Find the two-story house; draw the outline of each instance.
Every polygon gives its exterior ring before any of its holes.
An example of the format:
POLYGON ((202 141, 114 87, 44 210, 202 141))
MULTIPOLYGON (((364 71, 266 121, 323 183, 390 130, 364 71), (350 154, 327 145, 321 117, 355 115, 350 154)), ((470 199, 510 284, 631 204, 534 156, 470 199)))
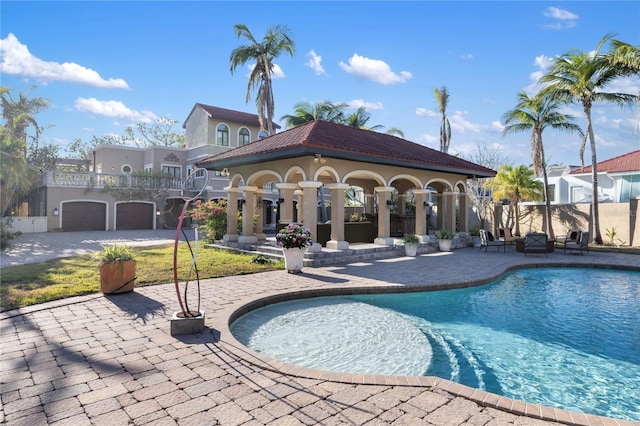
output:
MULTIPOLYGON (((229 185, 225 170, 215 171, 196 170, 194 163, 199 160, 255 141, 268 135, 260 127, 257 115, 196 103, 183 124, 186 134, 186 148, 155 146, 141 148, 119 145, 103 145, 90 152, 87 162, 75 163, 73 168, 69 168, 69 161, 60 161, 56 169, 43 173, 41 184, 29 201, 29 216, 46 216, 48 231, 58 230, 69 231, 141 229, 155 229, 159 227, 174 227, 183 208, 185 198, 197 197, 206 200, 226 198, 225 186, 229 185)), ((265 205, 269 205, 279 198, 277 192, 266 194, 265 205)), ((268 214, 266 218, 269 224, 273 218, 268 214)), ((281 127, 274 123, 275 130, 281 127)))
MULTIPOLYGON (((599 162, 597 167, 598 171, 598 186, 599 202, 629 203, 629 198, 640 197, 640 149, 632 152, 599 162)), ((581 167, 571 166, 555 166, 548 169, 548 177, 552 204, 565 204, 590 203, 592 198, 592 166, 581 167)))

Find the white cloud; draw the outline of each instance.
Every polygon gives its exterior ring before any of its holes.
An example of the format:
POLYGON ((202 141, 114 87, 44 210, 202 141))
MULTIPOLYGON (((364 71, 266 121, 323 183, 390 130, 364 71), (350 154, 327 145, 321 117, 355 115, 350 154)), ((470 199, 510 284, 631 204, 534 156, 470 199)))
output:
POLYGON ((459 57, 463 60, 470 60, 474 59, 474 55, 472 54, 463 54, 459 57))
POLYGON ((425 108, 416 108, 416 115, 423 117, 434 117, 439 116, 439 114, 425 108))
POLYGON ((548 7, 546 11, 543 13, 545 17, 549 17, 554 19, 563 20, 576 20, 580 17, 573 13, 566 10, 555 7, 548 7))
POLYGON ((545 17, 559 21, 545 25, 545 28, 553 30, 562 30, 572 28, 576 26, 579 16, 573 13, 566 10, 555 7, 549 7, 542 13, 545 17))
POLYGON ((2 73, 36 79, 44 83, 52 81, 62 81, 82 84, 95 87, 108 88, 122 88, 127 89, 128 85, 124 79, 104 79, 95 71, 77 64, 67 62, 62 64, 55 62, 41 60, 30 53, 26 45, 22 44, 11 32, 4 40, 0 40, 0 51, 2 58, 0 69, 2 73))
POLYGON ((308 66, 315 72, 316 76, 317 75, 327 74, 321 64, 322 58, 323 57, 319 55, 313 50, 312 50, 307 54, 310 57, 309 61, 304 64, 308 66))
POLYGON ((357 77, 383 84, 388 85, 388 84, 403 83, 412 78, 412 74, 407 71, 402 71, 398 74, 393 72, 390 66, 382 60, 378 60, 366 58, 355 53, 349 60, 349 64, 340 61, 339 65, 344 71, 357 77))
POLYGON ((361 107, 365 107, 368 110, 383 110, 384 108, 382 103, 380 102, 367 102, 361 99, 355 99, 348 102, 347 102, 350 108, 352 108, 356 109, 361 107))
POLYGON ((150 124, 159 118, 155 114, 150 111, 143 111, 141 112, 132 110, 127 107, 120 101, 102 101, 95 98, 84 98, 80 97, 76 99, 75 106, 78 111, 90 112, 91 113, 107 117, 121 118, 150 124))
POLYGON ((469 113, 465 111, 456 111, 453 115, 448 117, 449 119, 452 131, 452 134, 459 133, 465 133, 467 132, 480 133, 483 127, 478 124, 469 122, 463 117, 469 113))

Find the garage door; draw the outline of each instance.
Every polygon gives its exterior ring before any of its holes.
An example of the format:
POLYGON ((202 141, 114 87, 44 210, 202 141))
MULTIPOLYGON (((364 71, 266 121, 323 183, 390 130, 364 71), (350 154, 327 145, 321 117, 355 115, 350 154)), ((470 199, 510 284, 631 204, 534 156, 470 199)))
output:
POLYGON ((62 229, 65 231, 92 231, 97 230, 104 231, 106 222, 106 204, 102 203, 84 201, 82 202, 67 202, 62 204, 62 229))
POLYGON ((117 205, 116 212, 116 230, 128 230, 153 229, 154 208, 153 204, 145 203, 138 203, 133 202, 129 203, 121 203, 117 205))

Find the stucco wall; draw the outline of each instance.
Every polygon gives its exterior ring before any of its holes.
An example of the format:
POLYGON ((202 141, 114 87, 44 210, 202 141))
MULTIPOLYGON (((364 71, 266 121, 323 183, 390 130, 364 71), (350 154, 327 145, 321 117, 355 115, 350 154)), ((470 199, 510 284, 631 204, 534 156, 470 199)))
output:
MULTIPOLYGON (((637 213, 638 199, 625 203, 599 203, 600 230, 604 243, 610 243, 606 230, 615 228, 617 235, 614 242, 621 245, 627 245, 640 246, 640 219, 637 213)), ((591 222, 591 204, 583 203, 570 205, 552 205, 553 229, 556 236, 565 236, 570 229, 577 229, 590 232, 593 237, 594 233, 591 222)), ((528 232, 544 230, 544 205, 520 205, 520 232, 523 236, 528 232)), ((497 205, 494 209, 493 214, 487 216, 490 222, 486 227, 496 232, 497 228, 504 227, 515 228, 512 209, 508 206, 497 205)))

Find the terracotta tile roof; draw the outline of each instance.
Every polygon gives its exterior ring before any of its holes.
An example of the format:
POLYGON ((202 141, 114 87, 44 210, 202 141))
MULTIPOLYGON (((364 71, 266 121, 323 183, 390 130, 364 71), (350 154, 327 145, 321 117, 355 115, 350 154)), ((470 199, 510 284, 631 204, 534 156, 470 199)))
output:
MULTIPOLYGON (((259 126, 259 119, 257 114, 252 114, 208 105, 197 103, 194 105, 203 109, 211 116, 221 120, 237 122, 255 126, 259 126)), ((274 129, 279 129, 280 125, 273 123, 274 129)))
POLYGON ((466 174, 470 176, 485 177, 495 176, 495 171, 459 158, 395 136, 323 121, 313 121, 232 150, 208 158, 197 163, 200 167, 222 168, 272 160, 321 154, 325 157, 367 162, 377 164, 384 164, 419 169, 440 171, 466 174))
MULTIPOLYGON (((606 172, 610 173, 640 171, 640 149, 632 152, 625 154, 597 163, 597 168, 598 172, 606 172)), ((572 170, 570 174, 577 174, 592 173, 592 166, 589 165, 572 170)))

